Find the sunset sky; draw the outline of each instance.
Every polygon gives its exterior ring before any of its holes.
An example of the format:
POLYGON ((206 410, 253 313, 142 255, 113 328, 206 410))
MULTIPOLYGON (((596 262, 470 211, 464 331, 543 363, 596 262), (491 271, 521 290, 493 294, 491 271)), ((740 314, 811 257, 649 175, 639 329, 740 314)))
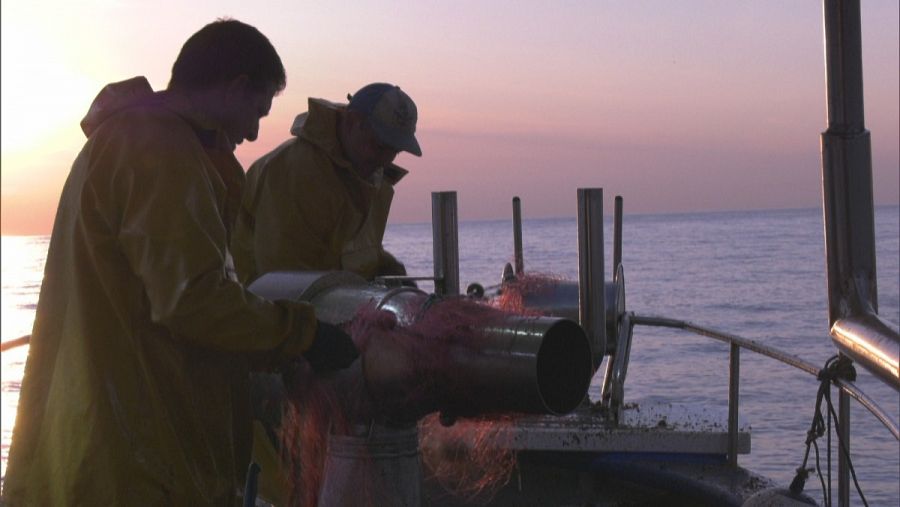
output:
MULTIPOLYGON (((577 187, 603 187, 607 195, 623 194, 627 213, 814 207, 821 202, 819 136, 826 122, 821 2, 815 0, 693 1, 648 0, 540 1, 272 1, 2 0, 2 234, 49 234, 60 190, 84 139, 77 123, 104 84, 144 74, 156 90, 167 86, 171 65, 184 41, 204 24, 227 15, 258 27, 278 49, 287 70, 288 85, 262 123, 258 142, 239 146, 237 155, 245 166, 286 139, 293 116, 305 110, 307 96, 340 100, 369 81, 395 82, 415 99, 419 110, 418 137, 425 156, 400 155, 396 162, 412 172, 398 187, 391 220, 397 222, 430 221, 430 192, 457 190, 461 220, 510 217, 510 198, 521 196, 524 217, 574 216, 577 187)), ((863 52, 866 122, 872 136, 876 204, 900 203, 899 9, 897 0, 862 1, 863 52)))

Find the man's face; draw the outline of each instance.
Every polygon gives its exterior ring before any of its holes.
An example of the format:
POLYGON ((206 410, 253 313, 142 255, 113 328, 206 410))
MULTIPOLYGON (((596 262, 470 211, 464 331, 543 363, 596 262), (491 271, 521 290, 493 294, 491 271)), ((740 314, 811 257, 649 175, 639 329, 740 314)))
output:
POLYGON ((354 115, 353 120, 354 124, 351 129, 351 138, 350 157, 352 162, 361 170, 368 173, 393 162, 399 152, 395 149, 380 142, 376 134, 363 115, 354 115))
POLYGON ((222 112, 219 119, 220 126, 235 145, 242 143, 244 140, 255 141, 258 135, 260 119, 268 115, 275 93, 274 87, 270 87, 264 90, 257 90, 249 86, 246 76, 241 76, 225 87, 220 98, 222 102, 219 107, 222 112))
POLYGON ((257 140, 260 119, 268 115, 271 107, 275 92, 270 90, 260 91, 247 90, 235 103, 231 124, 226 127, 228 136, 236 145, 246 140, 251 142, 257 140))

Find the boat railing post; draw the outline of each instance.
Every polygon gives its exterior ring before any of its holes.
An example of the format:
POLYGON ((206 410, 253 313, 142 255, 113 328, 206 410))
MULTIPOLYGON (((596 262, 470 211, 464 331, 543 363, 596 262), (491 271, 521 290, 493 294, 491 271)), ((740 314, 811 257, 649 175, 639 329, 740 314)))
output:
POLYGON ((522 225, 521 202, 520 197, 516 196, 512 199, 513 211, 513 222, 514 244, 514 272, 516 276, 521 276, 524 271, 523 251, 522 240, 522 225))
MULTIPOLYGON (((895 389, 900 389, 900 334, 896 326, 882 320, 878 315, 873 186, 870 133, 865 129, 860 0, 823 0, 823 15, 826 81, 827 129, 821 136, 823 200, 830 336, 841 353, 866 368, 895 389)), ((849 397, 842 389, 839 395, 839 422, 838 435, 842 444, 839 450, 838 469, 838 505, 849 506, 849 446, 850 426, 849 397)))
POLYGON ((618 269, 618 267, 622 261, 622 230, 623 208, 623 200, 622 196, 615 196, 613 243, 613 257, 612 272, 614 277, 618 269))
POLYGON ((730 341, 729 389, 728 418, 728 455, 729 465, 736 468, 738 464, 738 434, 739 402, 740 352, 740 345, 730 341))
POLYGON ((439 295, 459 295, 459 264, 458 231, 457 196, 455 191, 432 192, 433 261, 435 284, 435 293, 439 295))
POLYGON ((840 445, 838 451, 838 505, 841 507, 850 507, 850 478, 849 474, 850 466, 850 459, 849 455, 850 445, 850 398, 847 392, 843 389, 839 389, 838 420, 838 436, 840 445))
POLYGON ((579 288, 579 317, 580 323, 587 333, 592 345, 592 361, 594 371, 598 368, 606 350, 605 288, 604 271, 603 212, 602 189, 577 189, 578 213, 579 288))
POLYGON ((878 314, 871 137, 864 123, 860 1, 856 0, 824 0, 824 15, 827 111, 827 130, 821 134, 823 201, 829 318, 829 327, 833 341, 840 351, 896 389, 900 389, 900 334, 896 325, 880 318, 878 314))

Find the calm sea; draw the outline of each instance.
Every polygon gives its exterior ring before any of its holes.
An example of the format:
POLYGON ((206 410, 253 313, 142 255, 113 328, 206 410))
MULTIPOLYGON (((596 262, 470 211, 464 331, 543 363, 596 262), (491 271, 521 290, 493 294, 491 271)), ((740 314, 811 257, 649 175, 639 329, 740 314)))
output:
MULTIPOLYGON (((625 270, 627 309, 641 315, 665 316, 689 321, 774 346, 821 366, 835 351, 828 335, 822 212, 817 209, 733 212, 663 215, 625 215, 623 259, 625 270)), ((787 485, 803 459, 805 434, 811 422, 818 385, 812 376, 746 351, 741 356, 741 417, 752 426, 752 454, 740 456, 741 465, 787 485)), ((638 326, 635 330, 626 386, 626 402, 666 400, 727 406, 728 345, 673 330, 638 326)), ((48 243, 48 237, 2 237, 2 338, 4 342, 30 332, 48 243)), ((900 506, 900 445, 874 417, 854 402, 851 456, 869 505, 900 506)), ((512 261, 512 220, 461 222, 459 231, 461 287, 476 281, 486 286, 498 283, 505 263, 512 261)), ((525 220, 522 228, 525 271, 577 278, 577 227, 574 218, 525 220)), ((877 207, 876 227, 880 313, 894 323, 900 322, 900 207, 877 207)), ((410 275, 432 275, 431 224, 395 224, 388 227, 385 246, 406 263, 410 275)), ((2 354, 2 468, 4 473, 27 346, 2 354)), ((858 385, 896 419, 900 411, 900 395, 861 370, 858 385)), ((821 502, 818 481, 810 479, 805 490, 821 502)), ((607 273, 613 248, 607 243, 607 273)), ((606 223, 606 237, 612 237, 611 223, 606 223)))

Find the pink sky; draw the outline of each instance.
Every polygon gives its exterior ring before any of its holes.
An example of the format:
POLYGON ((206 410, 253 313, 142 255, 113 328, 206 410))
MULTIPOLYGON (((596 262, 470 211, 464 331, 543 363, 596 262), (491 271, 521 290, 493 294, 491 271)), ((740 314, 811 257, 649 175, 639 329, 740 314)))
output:
MULTIPOLYGON (((403 154, 396 161, 412 172, 397 189, 392 222, 429 221, 432 191, 457 190, 461 220, 509 217, 511 197, 522 196, 525 217, 574 216, 577 187, 603 187, 608 196, 623 194, 628 213, 807 207, 820 206, 819 133, 826 128, 822 18, 820 2, 620 1, 549 2, 327 2, 209 2, 96 0, 68 1, 2 3, 2 234, 49 234, 59 194, 70 165, 85 140, 77 125, 96 93, 106 83, 144 74, 158 90, 167 84, 171 64, 185 38, 216 17, 230 16, 257 26, 278 48, 288 73, 288 85, 261 126, 260 139, 237 149, 244 166, 285 139, 294 115, 305 110, 307 96, 338 100, 370 81, 388 81, 400 85, 418 103, 422 159, 403 154)), ((862 3, 864 80, 867 126, 872 133, 876 204, 900 203, 899 9, 896 0, 869 0, 862 3)))

